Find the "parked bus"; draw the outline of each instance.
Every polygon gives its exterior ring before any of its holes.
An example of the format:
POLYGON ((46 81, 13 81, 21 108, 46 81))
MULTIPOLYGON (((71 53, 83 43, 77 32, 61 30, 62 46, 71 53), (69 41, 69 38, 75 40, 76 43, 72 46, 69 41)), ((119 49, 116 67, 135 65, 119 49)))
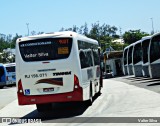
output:
POLYGON ((92 101, 92 97, 97 93, 99 93, 102 87, 102 79, 100 65, 100 54, 99 48, 98 41, 91 39, 79 34, 72 32, 57 32, 53 33, 49 33, 40 35, 26 37, 17 39, 16 46, 16 79, 18 99, 19 105, 23 105, 36 104, 38 112, 44 109, 49 109, 52 102, 59 102, 82 101, 92 101))
POLYGON ((142 40, 141 47, 142 45, 142 73, 144 77, 150 77, 149 72, 149 67, 148 69, 149 64, 148 59, 148 52, 150 40, 151 36, 145 36, 147 37, 143 37, 142 40))
POLYGON ((141 44, 142 40, 140 40, 136 42, 133 44, 133 53, 132 57, 133 67, 133 73, 135 77, 142 77, 143 76, 142 73, 142 51, 141 44))
POLYGON ((124 48, 123 55, 123 73, 124 75, 128 75, 128 74, 127 65, 128 67, 127 62, 127 58, 128 50, 128 46, 124 48))
POLYGON ((0 88, 3 88, 5 86, 11 86, 15 84, 16 84, 16 78, 15 67, 15 63, 10 63, 8 64, 0 64, 0 88))
POLYGON ((149 73, 151 78, 160 78, 160 33, 155 33, 157 34, 154 34, 151 38, 149 46, 149 58, 148 56, 149 60, 149 73))

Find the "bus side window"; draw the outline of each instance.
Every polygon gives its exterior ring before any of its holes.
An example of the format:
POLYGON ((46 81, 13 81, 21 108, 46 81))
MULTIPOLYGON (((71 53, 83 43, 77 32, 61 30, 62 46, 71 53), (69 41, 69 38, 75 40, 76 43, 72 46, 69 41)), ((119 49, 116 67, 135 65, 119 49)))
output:
POLYGON ((160 46, 158 41, 154 41, 152 42, 151 51, 151 62, 153 62, 160 58, 159 53, 160 55, 160 46))
POLYGON ((91 55, 91 51, 89 51, 85 54, 87 54, 86 58, 88 66, 88 67, 93 66, 92 56, 91 55))
POLYGON ((96 65, 100 65, 100 60, 98 52, 99 51, 93 50, 94 63, 96 65))
POLYGON ((86 61, 86 57, 83 51, 80 51, 80 55, 79 53, 80 57, 81 69, 82 67, 82 69, 87 67, 86 61))

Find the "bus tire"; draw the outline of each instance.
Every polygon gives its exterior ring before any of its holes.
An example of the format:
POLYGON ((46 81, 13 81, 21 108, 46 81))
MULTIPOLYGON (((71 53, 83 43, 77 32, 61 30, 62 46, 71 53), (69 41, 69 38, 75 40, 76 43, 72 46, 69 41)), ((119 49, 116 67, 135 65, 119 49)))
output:
POLYGON ((7 87, 12 87, 14 85, 7 85, 7 87))
POLYGON ((48 104, 36 104, 37 110, 39 112, 46 112, 52 110, 52 104, 50 103, 46 103, 48 104))
POLYGON ((0 89, 3 89, 4 86, 0 86, 0 89))
POLYGON ((103 79, 104 78, 100 77, 100 86, 102 89, 103 85, 103 79))
POLYGON ((99 97, 101 95, 101 91, 102 87, 100 83, 99 84, 99 90, 97 94, 98 94, 99 97))

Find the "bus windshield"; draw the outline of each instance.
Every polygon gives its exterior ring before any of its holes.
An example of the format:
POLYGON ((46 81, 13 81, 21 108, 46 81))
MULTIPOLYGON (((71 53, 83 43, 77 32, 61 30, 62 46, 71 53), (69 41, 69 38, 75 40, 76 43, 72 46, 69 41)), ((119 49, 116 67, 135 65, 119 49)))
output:
POLYGON ((150 61, 151 63, 159 59, 160 57, 160 35, 153 37, 151 41, 151 45, 150 54, 151 52, 150 56, 151 54, 150 58, 150 61))
POLYGON ((142 55, 141 44, 142 43, 139 43, 135 45, 134 49, 133 62, 135 64, 141 61, 142 60, 142 56, 140 55, 142 55))
POLYGON ((27 62, 38 61, 55 60, 60 59, 64 59, 69 57, 71 51, 72 45, 72 38, 42 38, 44 39, 39 39, 26 41, 22 42, 19 43, 20 54, 21 54, 23 60, 27 62))
POLYGON ((128 49, 127 48, 124 52, 124 65, 128 64, 127 63, 127 53, 128 49))
POLYGON ((150 39, 146 39, 148 40, 143 41, 142 45, 142 49, 143 59, 143 63, 147 63, 148 61, 148 51, 150 39))
POLYGON ((132 45, 129 49, 128 56, 128 64, 131 64, 132 62, 132 53, 133 47, 132 45))

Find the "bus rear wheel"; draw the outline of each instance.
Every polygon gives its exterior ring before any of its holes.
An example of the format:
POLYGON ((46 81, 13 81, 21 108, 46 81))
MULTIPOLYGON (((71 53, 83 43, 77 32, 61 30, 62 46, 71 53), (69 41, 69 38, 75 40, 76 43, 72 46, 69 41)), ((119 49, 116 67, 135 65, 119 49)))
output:
POLYGON ((0 90, 1 89, 5 86, 0 86, 0 90))
POLYGON ((92 90, 92 84, 90 84, 90 89, 89 96, 88 105, 91 106, 93 101, 92 90))

